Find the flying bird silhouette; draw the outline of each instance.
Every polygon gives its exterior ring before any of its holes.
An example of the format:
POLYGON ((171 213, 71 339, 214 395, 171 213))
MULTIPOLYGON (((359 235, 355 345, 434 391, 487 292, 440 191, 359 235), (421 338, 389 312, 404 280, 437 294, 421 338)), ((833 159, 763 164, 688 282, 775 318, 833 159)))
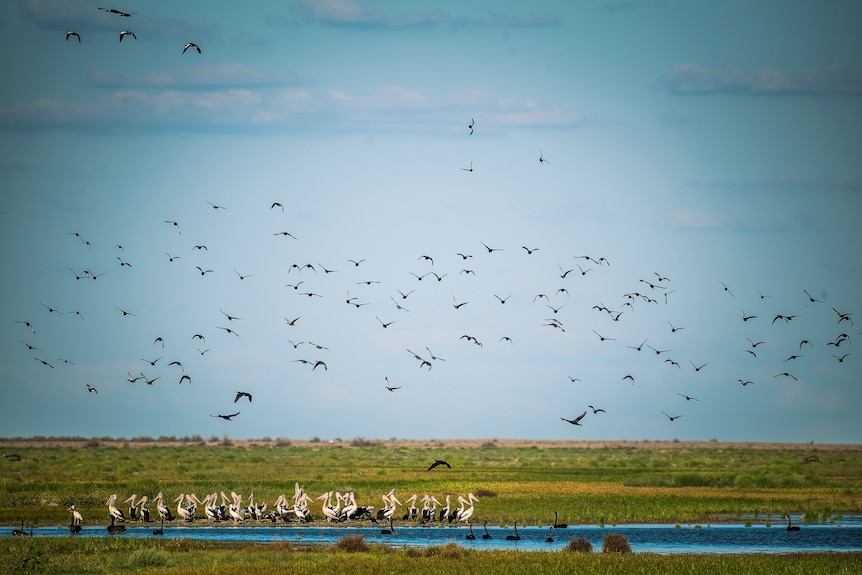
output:
POLYGON ((442 465, 450 469, 451 469, 451 465, 447 462, 443 460, 435 460, 429 467, 426 471, 430 471, 435 468, 442 465))
POLYGON ((582 418, 586 415, 587 411, 585 411, 580 415, 572 420, 560 417, 562 418, 560 419, 571 424, 581 426, 580 422, 582 418))
POLYGON ((197 54, 201 54, 201 49, 197 44, 190 42, 185 44, 182 53, 183 55, 190 48, 196 49, 195 50, 199 53, 197 54))

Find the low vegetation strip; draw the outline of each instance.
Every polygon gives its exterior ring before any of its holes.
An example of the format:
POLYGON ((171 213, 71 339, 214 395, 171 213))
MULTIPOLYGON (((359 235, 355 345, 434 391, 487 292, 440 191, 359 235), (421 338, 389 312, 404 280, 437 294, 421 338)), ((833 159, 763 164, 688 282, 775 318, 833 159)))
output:
MULTIPOLYGON (((59 438, 0 440, 4 453, 17 455, 21 461, 0 460, 0 525, 61 525, 69 521, 68 509, 73 503, 89 525, 105 524, 108 517, 105 503, 113 493, 122 501, 133 494, 153 498, 161 491, 169 502, 180 494, 232 492, 272 505, 280 494, 292 497, 296 482, 312 497, 311 516, 317 523, 324 519, 317 496, 329 492, 353 492, 359 505, 383 506, 381 497, 394 489, 402 502, 413 494, 434 496, 441 502, 449 494, 454 508, 458 496, 477 495, 472 521, 480 525, 486 519, 493 525, 550 525, 554 509, 569 524, 609 524, 636 522, 712 522, 746 516, 779 518, 790 511, 811 520, 862 510, 862 448, 855 446, 768 445, 659 443, 655 442, 618 442, 619 446, 578 442, 579 448, 534 442, 412 442, 355 440, 339 442, 274 440, 236 441, 227 439, 169 438, 147 441, 59 438), (430 463, 441 458, 452 464, 428 470, 430 463)), ((198 519, 204 523, 203 509, 198 508, 198 519)))
POLYGON ((423 549, 377 545, 361 546, 354 542, 341 548, 337 547, 296 546, 276 543, 263 545, 183 540, 158 540, 111 538, 7 538, 0 538, 0 573, 42 573, 87 575, 118 573, 174 575, 192 575, 241 571, 265 575, 289 573, 300 575, 321 573, 359 575, 384 572, 392 574, 428 575, 451 571, 466 575, 494 573, 508 575, 531 575, 535 573, 569 575, 575 571, 580 575, 646 573, 697 573, 701 575, 750 575, 768 573, 778 575, 855 575, 862 571, 862 553, 832 553, 728 555, 668 555, 561 551, 557 552, 475 551, 454 544, 423 549))

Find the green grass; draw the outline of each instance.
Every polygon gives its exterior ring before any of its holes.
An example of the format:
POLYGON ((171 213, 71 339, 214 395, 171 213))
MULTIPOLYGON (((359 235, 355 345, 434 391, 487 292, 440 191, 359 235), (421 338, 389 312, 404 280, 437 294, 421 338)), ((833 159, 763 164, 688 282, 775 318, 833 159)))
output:
POLYGON ((311 574, 315 573, 359 575, 377 573, 420 575, 456 572, 462 575, 495 573, 517 575, 550 574, 577 574, 681 573, 749 575, 767 573, 781 575, 854 575, 862 570, 862 553, 815 553, 778 555, 764 554, 742 555, 688 555, 620 554, 557 552, 473 551, 453 544, 423 549, 371 545, 364 551, 312 547, 300 548, 287 544, 220 543, 203 541, 102 538, 35 538, 0 538, 0 573, 106 574, 118 572, 140 574, 150 573, 188 575, 236 572, 263 574, 311 574))
MULTIPOLYGON (((395 487, 401 501, 413 494, 432 494, 442 501, 446 495, 486 492, 476 505, 475 521, 489 520, 493 524, 549 524, 554 508, 570 524, 612 524, 632 522, 716 522, 720 515, 757 514, 760 519, 777 518, 787 512, 804 513, 807 519, 862 510, 862 452, 852 447, 821 453, 822 464, 804 464, 797 450, 782 448, 652 448, 648 446, 594 449, 495 447, 468 448, 292 446, 277 442, 254 446, 231 446, 226 442, 176 447, 152 444, 131 448, 107 441, 94 448, 83 442, 72 447, 31 447, 15 450, 24 461, 0 464, 0 524, 59 525, 68 522, 67 507, 74 503, 90 525, 106 517, 105 500, 115 492, 121 501, 133 493, 152 497, 161 490, 169 500, 181 493, 237 492, 247 497, 253 490, 257 502, 274 501, 281 492, 291 497, 296 481, 312 496, 331 490, 355 490, 359 504, 381 505, 380 495, 395 487), (444 455, 453 468, 425 471, 429 462, 444 455)), ((319 517, 319 503, 311 509, 319 517)))

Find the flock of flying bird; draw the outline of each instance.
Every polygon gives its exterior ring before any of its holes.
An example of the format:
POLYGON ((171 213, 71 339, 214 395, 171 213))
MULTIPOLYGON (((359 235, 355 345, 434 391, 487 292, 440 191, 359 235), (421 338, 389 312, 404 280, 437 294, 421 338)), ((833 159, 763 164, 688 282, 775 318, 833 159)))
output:
MULTIPOLYGON (((405 280, 416 282, 413 289, 399 289, 383 286, 387 291, 380 295, 379 280, 359 276, 368 264, 364 258, 343 258, 353 276, 315 261, 293 261, 286 269, 287 282, 284 286, 297 297, 291 306, 295 314, 283 317, 285 328, 291 336, 302 331, 303 310, 310 310, 315 301, 332 299, 321 288, 324 282, 336 282, 335 277, 348 277, 347 283, 338 282, 348 309, 360 310, 369 306, 377 326, 385 330, 398 330, 409 315, 413 293, 430 285, 449 285, 457 276, 460 290, 464 282, 482 272, 477 257, 465 250, 444 256, 428 252, 419 254, 414 263, 424 269, 403 273, 405 280), (456 274, 455 267, 443 272, 438 265, 464 265, 456 274), (392 304, 388 312, 379 303, 392 304)), ((166 341, 184 339, 193 343, 201 359, 211 352, 204 330, 191 334, 152 334, 152 346, 138 351, 140 363, 125 370, 127 383, 151 386, 171 379, 181 385, 197 381, 185 370, 189 361, 184 358, 166 358, 166 341)), ((621 303, 613 308, 595 301, 591 307, 614 325, 625 322, 640 306, 669 305, 669 297, 676 292, 670 277, 654 271, 653 276, 638 278, 621 297, 621 303)), ((165 254, 165 265, 179 267, 192 257, 197 258, 187 270, 208 281, 210 275, 224 273, 234 276, 238 282, 255 282, 254 274, 223 262, 213 263, 207 243, 178 243, 165 254)), ((576 300, 570 296, 568 285, 562 285, 557 290, 534 294, 531 304, 536 308, 537 326, 561 333, 573 330, 565 321, 576 300)), ((318 373, 329 371, 329 346, 297 337, 297 341, 286 338, 284 347, 290 352, 311 351, 315 356, 294 357, 289 362, 318 373)), ((571 282, 574 277, 586 282, 611 268, 609 258, 570 254, 575 266, 557 264, 559 280, 571 282)), ((22 318, 14 322, 22 326, 20 341, 42 366, 53 370, 61 364, 74 366, 75 362, 67 358, 51 359, 39 343, 34 318, 22 318)), ((710 361, 675 360, 670 349, 654 346, 648 337, 624 347, 640 352, 650 349, 669 369, 680 370, 689 363, 696 374, 708 368, 710 361)), ((517 251, 522 258, 534 258, 540 247, 524 245, 514 247, 493 245, 474 240, 474 245, 486 260, 508 256, 502 266, 513 266, 512 252, 517 251)), ((852 313, 832 307, 839 330, 834 340, 818 344, 835 348, 832 359, 844 364, 850 354, 838 347, 850 342, 850 336, 839 327, 853 324, 852 313)), ((240 337, 244 318, 218 307, 221 320, 210 327, 237 341, 240 337)), ((107 271, 73 264, 68 267, 67 281, 105 283, 107 271)), ((420 369, 429 371, 447 360, 431 351, 431 342, 423 342, 421 353, 404 347, 420 369)), ((112 261, 124 273, 136 273, 135 261, 125 259, 126 245, 115 244, 112 261)), ((798 345, 781 364, 800 361, 815 345, 806 337, 801 337, 798 345)), ((516 305, 512 294, 501 292, 483 295, 499 304, 496 316, 516 305)), ((578 415, 559 419, 575 426, 582 426, 588 413, 595 415, 607 413, 604 407, 590 405, 578 415)), ((85 314, 79 310, 60 310, 52 304, 39 302, 49 316, 72 315, 84 322, 85 314)), ((280 241, 304 243, 294 231, 280 230, 266 232, 280 241)), ((177 219, 165 219, 163 225, 180 241, 184 241, 183 228, 177 219)), ((485 347, 484 337, 473 332, 460 335, 459 341, 480 348, 485 347)), ((589 330, 600 344, 614 345, 617 340, 601 328, 589 330)), ((774 313, 769 325, 792 323, 799 313, 774 313)), ((252 392, 238 389, 233 395, 232 405, 252 403, 252 392)), ((753 360, 757 358, 762 341, 749 340, 742 351, 753 360)), ((276 214, 285 213, 285 203, 272 200, 258 209, 276 214)), ((741 322, 747 326, 769 320, 741 309, 741 322)), ((816 306, 827 305, 804 290, 800 290, 800 302, 816 306)), ((460 299, 450 292, 452 309, 457 313, 470 304, 470 299, 460 299)), ((242 413, 231 408, 224 413, 210 413, 209 417, 232 421, 242 413)), ((129 307, 113 305, 122 318, 134 319, 141 314, 129 307)), ((388 373, 382 376, 384 391, 393 393, 404 388, 398 382, 392 385, 388 373)), ((725 293, 728 306, 736 296, 728 285, 716 281, 716 291, 725 293)), ((92 247, 86 232, 67 232, 88 250, 92 247)), ((515 347, 517 338, 502 332, 494 343, 515 347)), ((207 209, 212 212, 230 212, 229 206, 206 200, 207 209)), ((132 18, 133 14, 111 8, 98 9, 117 18, 132 18)), ((668 333, 675 337, 687 327, 666 320, 668 333)), ((773 378, 798 379, 786 365, 773 378)), ((637 374, 622 372, 619 380, 634 385, 637 374)), ((660 410, 671 423, 678 420, 683 414, 660 410)), ((99 395, 96 381, 86 383, 87 393, 99 395)), ((201 53, 201 47, 189 41, 182 49, 182 54, 191 49, 201 53)), ((701 401, 692 395, 676 392, 686 403, 701 401)), ((133 30, 122 30, 119 41, 129 37, 138 40, 133 30)), ((65 39, 81 41, 80 33, 69 31, 65 39)), ((477 130, 474 118, 467 124, 468 136, 477 130)), ((540 149, 538 159, 540 165, 551 165, 540 149)), ((737 382, 746 387, 754 382, 743 376, 737 382)), ((473 174, 473 161, 463 171, 473 174)), ((758 292, 760 303, 770 297, 758 292)), ((567 376, 572 383, 580 381, 579 377, 567 376)), ((546 279, 557 281, 549 271, 546 279)), ((212 234, 222 233, 221 224, 212 234)))

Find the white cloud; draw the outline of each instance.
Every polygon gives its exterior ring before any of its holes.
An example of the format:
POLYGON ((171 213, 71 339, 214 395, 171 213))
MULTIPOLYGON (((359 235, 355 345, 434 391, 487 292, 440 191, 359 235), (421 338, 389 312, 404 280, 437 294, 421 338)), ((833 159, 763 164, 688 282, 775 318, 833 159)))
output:
POLYGON ((279 85, 247 86, 243 80, 259 78, 254 70, 239 65, 206 67, 195 71, 155 72, 127 80, 110 72, 97 71, 90 74, 90 81, 100 87, 116 89, 101 92, 89 99, 69 100, 42 98, 0 109, 0 129, 48 129, 61 127, 91 131, 112 125, 160 130, 167 129, 256 129, 263 125, 294 129, 313 115, 316 128, 336 131, 347 129, 422 131, 426 133, 451 133, 447 126, 461 126, 466 117, 480 116, 485 130, 555 126, 566 128, 581 124, 580 116, 555 104, 532 99, 499 96, 476 91, 477 98, 484 103, 479 106, 464 106, 462 96, 433 96, 415 87, 393 84, 371 88, 368 93, 358 94, 336 89, 316 91, 309 88, 279 85))
POLYGON ((694 64, 681 64, 674 67, 662 80, 665 87, 674 94, 786 95, 831 95, 835 94, 862 95, 862 68, 847 68, 840 66, 831 66, 815 72, 793 72, 767 68, 748 71, 728 66, 712 68, 707 68, 694 64))
POLYGON ((555 26, 560 24, 559 18, 551 15, 516 16, 491 12, 478 16, 459 16, 440 10, 410 11, 398 13, 386 12, 369 3, 356 0, 301 0, 294 5, 294 13, 302 17, 314 20, 322 24, 336 26, 349 26, 367 29, 407 29, 431 26, 480 27, 532 27, 555 26))
POLYGON ((275 76, 241 63, 228 62, 214 65, 197 65, 192 67, 169 70, 157 70, 134 76, 126 77, 116 72, 104 70, 95 70, 88 73, 87 78, 91 85, 107 87, 184 87, 188 88, 245 87, 281 86, 295 84, 296 80, 289 75, 275 76))
POLYGON ((695 208, 679 208, 670 213, 671 222, 674 227, 684 229, 714 229, 725 228, 732 224, 732 218, 726 214, 695 208))

